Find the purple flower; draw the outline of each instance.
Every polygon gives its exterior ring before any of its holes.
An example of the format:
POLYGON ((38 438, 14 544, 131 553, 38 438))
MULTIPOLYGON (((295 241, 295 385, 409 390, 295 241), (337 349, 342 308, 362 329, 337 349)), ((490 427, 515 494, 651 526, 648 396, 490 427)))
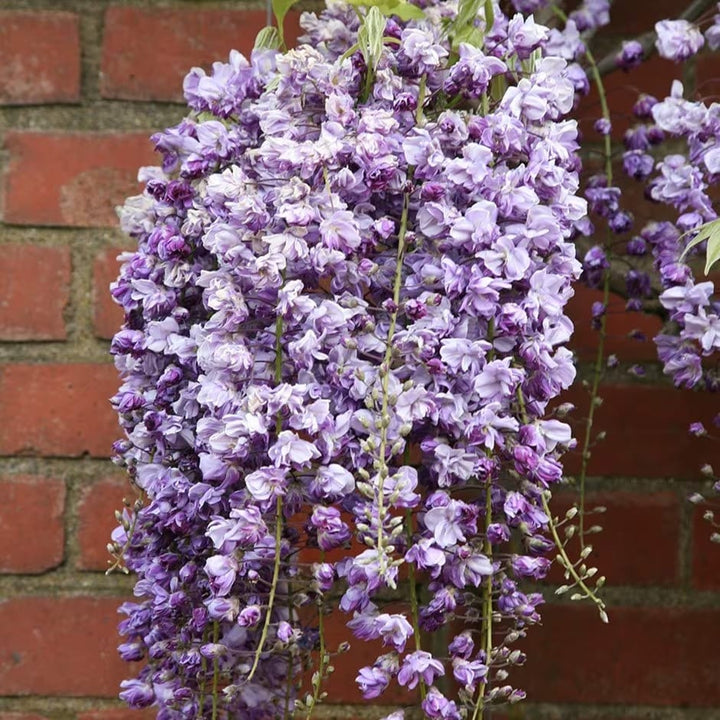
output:
POLYGON ((252 627, 258 624, 262 616, 261 609, 256 605, 248 605, 241 610, 236 621, 240 627, 252 627))
POLYGON ((474 690, 478 682, 486 681, 488 672, 488 667, 482 662, 478 660, 471 661, 460 657, 453 658, 453 675, 458 683, 470 691, 474 690))
POLYGON ((362 667, 359 672, 356 681, 365 699, 373 699, 380 696, 388 686, 391 679, 389 673, 377 667, 362 667))
POLYGON ((428 686, 432 685, 436 677, 444 675, 445 671, 442 663, 434 658, 429 652, 423 651, 417 651, 408 655, 404 658, 397 677, 398 683, 411 689, 415 688, 421 680, 428 686))
POLYGON ((151 706, 155 700, 155 694, 151 686, 139 680, 122 680, 121 685, 122 690, 119 695, 120 699, 126 702, 131 708, 143 708, 151 706))
POLYGON ((424 520, 425 527, 432 533, 435 543, 441 548, 446 548, 466 540, 460 521, 461 517, 458 501, 450 500, 447 505, 432 508, 425 513, 424 520))
POLYGON ((317 532, 317 538, 318 546, 324 550, 329 550, 343 545, 349 540, 351 535, 348 526, 341 518, 340 511, 334 507, 316 507, 313 512, 310 519, 310 523, 317 532))
POLYGON ((655 30, 657 34, 656 47, 661 57, 679 62, 686 60, 693 55, 697 53, 704 43, 704 37, 697 28, 686 20, 665 20, 655 23, 655 30))
POLYGON ((238 565, 233 557, 222 555, 216 555, 209 557, 205 564, 205 571, 210 581, 211 588, 216 596, 224 596, 228 594, 235 581, 238 565))
POLYGON ((620 53, 618 53, 616 60, 618 66, 627 72, 641 64, 644 56, 644 51, 642 45, 638 41, 632 40, 623 42, 620 53))
POLYGON ((421 705, 423 710, 429 718, 447 720, 460 720, 460 715, 457 709, 455 702, 450 700, 441 693, 435 687, 431 687, 421 705))
POLYGON ((518 577, 532 577, 539 580, 545 577, 549 569, 551 563, 547 558, 541 557, 519 556, 513 556, 511 563, 513 571, 518 577))
POLYGON ((308 466, 311 460, 319 457, 320 453, 313 443, 300 439, 295 433, 285 430, 280 433, 276 442, 268 451, 269 458, 275 463, 276 467, 288 467, 292 466, 300 468, 308 466))

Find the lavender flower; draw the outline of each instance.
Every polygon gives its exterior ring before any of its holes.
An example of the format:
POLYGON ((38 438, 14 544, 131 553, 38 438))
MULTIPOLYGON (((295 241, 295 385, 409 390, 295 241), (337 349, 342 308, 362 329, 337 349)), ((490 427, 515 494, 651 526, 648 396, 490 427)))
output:
POLYGON ((656 23, 655 28, 657 35, 656 45, 658 52, 662 57, 678 62, 684 61, 698 52, 705 42, 703 36, 697 28, 686 20, 664 20, 656 23))
MULTIPOLYGON (((441 12, 429 7, 425 21, 390 19, 373 63, 357 51, 358 15, 340 3, 302 18, 305 40, 288 52, 260 49, 191 73, 184 83, 190 116, 154 138, 163 167, 144 172, 146 191, 122 210, 123 225, 139 244, 126 258, 113 292, 127 318, 112 347, 124 383, 114 400, 128 442, 118 444, 119 458, 148 499, 122 529, 127 567, 138 574, 137 602, 125 606, 123 655, 148 662, 122 696, 136 707, 155 704, 164 719, 221 715, 259 720, 292 712, 296 680, 323 642, 321 614, 337 606, 358 643, 379 640, 388 650, 359 671, 357 682, 366 699, 379 698, 391 683, 428 688, 422 707, 427 717, 456 720, 475 708, 472 697, 446 698, 431 684, 449 672, 485 704, 522 694, 495 681, 510 662, 509 639, 539 619, 540 596, 521 592, 512 578, 541 577, 547 569, 543 500, 562 475, 561 454, 573 444, 568 426, 547 417, 550 403, 575 380, 571 354, 564 346, 573 327, 563 311, 581 271, 571 239, 588 208, 579 192, 577 125, 566 118, 585 72, 567 62, 582 53, 581 29, 603 23, 604 3, 586 2, 562 33, 553 33, 521 14, 506 18, 498 6, 485 43, 451 42, 441 12), (479 647, 464 629, 450 644, 453 661, 433 656, 418 638, 451 623, 480 618, 510 631, 486 634, 479 647), (429 588, 429 599, 390 609, 383 598, 409 575, 429 588), (503 551, 512 531, 528 551, 514 557, 503 551), (297 560, 306 547, 331 554, 317 562, 297 560), (225 692, 209 696, 220 675, 225 692)), ((624 219, 614 189, 598 184, 591 203, 620 225, 624 219)), ((677 167, 657 192, 664 198, 701 182, 677 167)), ((323 657, 316 677, 328 674, 323 657)))

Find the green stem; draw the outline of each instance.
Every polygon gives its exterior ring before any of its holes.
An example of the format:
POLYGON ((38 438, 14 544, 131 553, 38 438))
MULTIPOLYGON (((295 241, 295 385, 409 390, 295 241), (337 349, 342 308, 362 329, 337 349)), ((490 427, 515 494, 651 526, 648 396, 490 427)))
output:
MULTIPOLYGON (((543 510, 549 519, 548 525, 562 566, 569 574, 572 578, 574 582, 598 608, 602 621, 607 622, 608 620, 604 601, 597 596, 586 584, 571 562, 565 550, 565 547, 558 534, 556 526, 553 520, 546 495, 542 494, 542 501, 543 510)), ((527 424, 528 420, 524 398, 521 387, 518 386, 517 395, 521 416, 523 423, 527 424)))
MULTIPOLYGON (((584 517, 586 480, 588 464, 591 456, 590 448, 596 408, 598 404, 597 400, 604 367, 604 351, 606 336, 606 311, 600 319, 599 335, 597 351, 593 368, 592 382, 590 394, 590 405, 585 425, 585 431, 582 449, 580 474, 578 482, 579 494, 579 505, 578 532, 581 551, 585 546, 584 517)), ((603 281, 603 306, 607 309, 610 291, 610 273, 605 269, 603 281)))
POLYGON ((418 91, 418 95, 415 119, 417 126, 422 126, 423 122, 423 109, 426 93, 426 85, 427 79, 425 73, 421 77, 420 83, 418 91))
MULTIPOLYGON (((554 523, 551 518, 549 525, 563 568, 568 571, 574 582, 598 608, 601 618, 604 622, 608 622, 604 601, 595 594, 585 583, 578 573, 565 552, 564 546, 558 534, 554 523)), ((543 509, 548 516, 551 517, 551 512, 545 494, 542 498, 543 509)))
MULTIPOLYGON (((488 668, 488 678, 490 670, 490 657, 493 647, 492 586, 493 576, 489 575, 483 587, 483 613, 481 635, 486 664, 488 668)), ((493 553, 491 544, 488 537, 488 529, 492 519, 492 482, 488 480, 485 492, 485 535, 483 551, 491 562, 493 553)), ((478 688, 478 696, 475 706, 472 720, 482 720, 485 708, 484 698, 488 683, 485 679, 478 688)))
POLYGON ((326 651, 324 633, 324 620, 322 599, 318 606, 318 628, 320 645, 319 654, 319 661, 317 673, 317 680, 313 680, 313 691, 311 700, 306 712, 306 720, 310 720, 315 707, 319 701, 320 697, 323 678, 327 668, 326 657, 326 651))
POLYGON ((282 520, 283 506, 282 496, 278 495, 276 499, 276 517, 275 540, 276 553, 274 563, 272 580, 264 624, 251 669, 248 675, 247 682, 252 680, 257 669, 270 626, 272 614, 279 576, 281 551, 282 530, 283 524, 282 520))
MULTIPOLYGON (((422 649, 419 621, 419 606, 418 599, 417 584, 414 565, 409 561, 408 566, 409 590, 410 595, 411 617, 414 634, 415 646, 416 651, 421 651, 422 649)), ((409 507, 406 511, 406 534, 409 546, 412 546, 412 512, 409 507)), ((425 682, 421 679, 419 685, 420 689, 421 699, 424 700, 426 696, 427 690, 425 682)))
MULTIPOLYGON (((318 627, 320 647, 319 652, 319 661, 317 673, 317 681, 313 680, 313 691, 311 703, 306 710, 306 720, 310 720, 315 707, 320 699, 321 688, 327 665, 326 650, 324 634, 324 620, 322 596, 318 605, 318 627)), ((321 564, 325 562, 325 551, 321 549, 320 560, 321 564)))
POLYGON ((398 240, 398 245, 395 274, 393 288, 393 301, 395 308, 390 315, 390 319, 383 362, 381 366, 382 379, 381 383, 382 393, 382 401, 380 425, 380 445, 378 453, 378 473, 379 479, 377 491, 378 505, 378 529, 377 546, 380 574, 384 575, 387 569, 383 553, 384 543, 384 532, 383 525, 385 513, 384 500, 384 483, 388 473, 388 469, 386 457, 389 420, 388 410, 389 406, 389 383, 390 367, 392 359, 392 344, 397 321, 405 248, 405 241, 408 223, 410 190, 405 191, 398 240))
MULTIPOLYGON (((219 673, 219 659, 216 655, 213 659, 213 671, 212 694, 212 720, 216 720, 218 713, 218 695, 219 673)), ((219 625, 218 621, 214 621, 213 626, 213 643, 217 645, 219 638, 219 625)))

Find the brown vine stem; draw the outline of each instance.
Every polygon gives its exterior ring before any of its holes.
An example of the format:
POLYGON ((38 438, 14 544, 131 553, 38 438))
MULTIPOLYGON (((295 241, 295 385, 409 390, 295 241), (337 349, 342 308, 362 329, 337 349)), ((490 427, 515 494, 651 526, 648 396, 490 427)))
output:
MULTIPOLYGON (((697 20, 715 4, 715 0, 695 0, 677 17, 693 22, 697 20)), ((617 57, 621 51, 621 45, 618 45, 597 63, 597 68, 600 75, 606 75, 618 69, 617 57)), ((657 36, 654 31, 649 31, 636 38, 643 48, 643 53, 646 60, 655 52, 655 41, 657 36)))

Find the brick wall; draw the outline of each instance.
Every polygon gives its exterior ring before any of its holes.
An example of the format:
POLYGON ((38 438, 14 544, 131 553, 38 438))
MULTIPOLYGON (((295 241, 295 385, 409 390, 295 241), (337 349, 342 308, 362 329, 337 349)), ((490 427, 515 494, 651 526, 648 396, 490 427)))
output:
MULTIPOLYGON (((132 671, 116 658, 116 607, 132 586, 126 577, 104 575, 106 542, 126 486, 107 458, 118 427, 107 400, 118 383, 108 356, 108 340, 121 320, 106 291, 117 270, 115 255, 128 243, 115 228, 113 207, 134 191, 137 166, 154 162, 147 135, 182 118, 181 79, 189 67, 223 57, 232 46, 247 51, 264 20, 264 8, 236 2, 65 0, 0 0, 0 125, 3 175, 0 232, 0 701, 0 720, 127 720, 152 716, 124 710, 114 701, 119 681, 132 671)), ((602 627, 590 607, 549 605, 543 628, 532 632, 526 645, 530 659, 520 678, 531 698, 511 718, 710 720, 720 713, 720 689, 716 669, 720 656, 720 548, 709 543, 709 528, 685 497, 703 486, 699 465, 720 460, 717 444, 687 436, 687 424, 696 419, 709 423, 720 407, 715 396, 675 391, 658 373, 651 344, 628 340, 627 333, 636 327, 651 337, 660 325, 655 317, 610 314, 609 350, 619 355, 622 368, 607 377, 597 424, 609 434, 591 461, 591 500, 608 506, 596 544, 596 561, 608 578, 611 625, 602 627), (634 362, 647 367, 643 378, 624 372, 634 362)), ((365 660, 350 652, 335 674, 329 688, 338 706, 322 708, 318 718, 378 718, 384 712, 361 703, 353 684, 354 668, 365 660)), ((609 96, 625 114, 638 86, 662 94, 680 69, 656 60, 651 68, 609 79, 609 96)), ((683 6, 678 0, 643 4, 618 0, 618 28, 634 32, 683 6)), ((591 292, 583 291, 573 303, 581 371, 587 373, 596 339, 588 326, 591 292)), ((713 64, 703 60, 699 88, 714 78, 713 64)), ((580 386, 570 394, 582 411, 585 394, 580 386)), ((591 96, 580 113, 591 117, 595 111, 591 96)), ((638 193, 633 208, 642 215, 638 193)), ((612 31, 599 38, 610 45, 612 31)))

